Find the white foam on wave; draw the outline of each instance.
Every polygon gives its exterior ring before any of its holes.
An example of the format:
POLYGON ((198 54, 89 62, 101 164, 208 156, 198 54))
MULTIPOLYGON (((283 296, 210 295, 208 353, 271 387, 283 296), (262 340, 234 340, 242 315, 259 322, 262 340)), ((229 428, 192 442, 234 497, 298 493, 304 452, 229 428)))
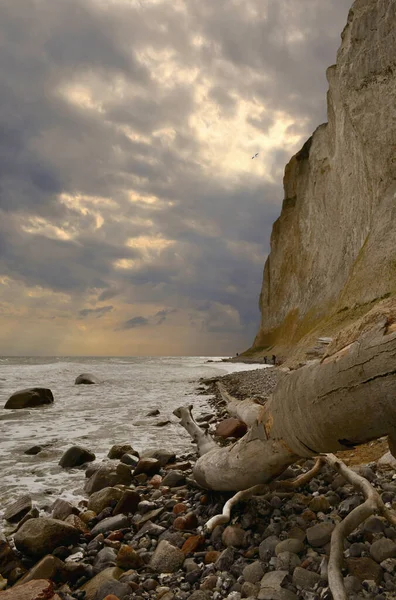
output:
POLYGON ((195 393, 198 377, 210 377, 217 373, 223 374, 239 366, 234 363, 207 364, 208 357, 184 357, 105 359, 68 359, 63 357, 59 359, 26 359, 19 362, 15 359, 0 365, 0 377, 4 378, 0 392, 0 407, 4 405, 9 396, 19 389, 31 387, 48 387, 53 391, 55 402, 51 405, 28 410, 25 414, 0 408, 0 505, 3 509, 20 495, 29 493, 39 505, 52 503, 57 497, 65 493, 80 496, 85 479, 83 469, 64 470, 57 463, 64 451, 72 445, 82 445, 94 452, 99 461, 106 459, 110 447, 115 443, 130 443, 139 451, 149 448, 164 447, 180 453, 191 450, 191 441, 171 412, 182 404, 194 403, 197 415, 210 410, 206 397, 195 393), (92 372, 101 382, 97 385, 82 386, 74 384, 76 376, 84 372, 92 372), (27 455, 23 452, 33 446, 49 444, 36 456, 27 455), (161 412, 158 418, 146 417, 148 411, 158 407, 161 412), (154 423, 168 419, 172 422, 164 427, 156 427, 154 423), (136 426, 140 421, 145 426, 136 426))

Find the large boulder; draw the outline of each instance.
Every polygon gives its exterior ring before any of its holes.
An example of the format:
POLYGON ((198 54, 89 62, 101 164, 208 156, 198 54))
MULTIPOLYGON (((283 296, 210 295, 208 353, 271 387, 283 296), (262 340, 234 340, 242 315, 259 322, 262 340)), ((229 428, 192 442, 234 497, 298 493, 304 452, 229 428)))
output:
POLYGON ((83 465, 85 463, 94 461, 96 457, 94 453, 82 447, 78 446, 72 446, 63 454, 59 462, 59 465, 64 468, 70 468, 83 465))
POLYGON ((44 517, 42 518, 31 519, 22 525, 18 531, 14 534, 14 541, 15 545, 18 550, 35 558, 40 558, 45 555, 51 553, 57 546, 66 546, 77 543, 81 534, 77 529, 62 521, 55 519, 44 517))
POLYGON ((81 384, 85 384, 89 385, 98 383, 98 380, 92 374, 86 373, 82 373, 84 374, 81 374, 76 378, 75 383, 77 385, 81 384))
POLYGON ((29 388, 15 392, 7 401, 4 407, 6 409, 19 409, 36 407, 53 403, 54 401, 53 395, 50 389, 44 388, 29 388))

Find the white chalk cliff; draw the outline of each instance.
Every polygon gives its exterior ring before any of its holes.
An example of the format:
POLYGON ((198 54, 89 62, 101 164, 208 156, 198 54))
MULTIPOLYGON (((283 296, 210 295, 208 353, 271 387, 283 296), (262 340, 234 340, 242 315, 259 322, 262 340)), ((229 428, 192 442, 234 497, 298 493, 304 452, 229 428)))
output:
POLYGON ((335 65, 328 69, 328 123, 321 125, 286 166, 284 178, 284 199, 281 215, 273 226, 270 253, 265 265, 262 290, 260 295, 261 325, 251 350, 257 355, 270 353, 288 355, 295 347, 308 348, 318 336, 331 336, 378 305, 389 307, 396 290, 396 0, 356 0, 350 11, 335 65))

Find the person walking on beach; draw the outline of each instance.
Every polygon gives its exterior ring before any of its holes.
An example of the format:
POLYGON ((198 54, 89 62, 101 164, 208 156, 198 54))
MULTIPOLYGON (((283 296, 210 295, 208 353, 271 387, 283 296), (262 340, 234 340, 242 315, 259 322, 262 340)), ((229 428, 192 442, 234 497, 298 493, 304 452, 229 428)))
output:
POLYGON ((264 358, 263 361, 264 359, 264 364, 267 364, 267 356, 264 356, 264 358))
POLYGON ((276 356, 274 355, 272 355, 272 359, 273 365, 276 365, 276 356))

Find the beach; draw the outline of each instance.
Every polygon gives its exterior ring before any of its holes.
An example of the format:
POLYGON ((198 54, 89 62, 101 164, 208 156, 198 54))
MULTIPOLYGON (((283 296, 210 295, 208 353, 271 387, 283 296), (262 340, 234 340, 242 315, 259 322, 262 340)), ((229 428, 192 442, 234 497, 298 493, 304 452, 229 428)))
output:
MULTIPOLYGON (((18 598, 24 588, 34 595, 37 586, 37 598, 57 595, 64 600, 102 600, 108 597, 165 600, 210 600, 250 598, 291 600, 328 598, 327 565, 331 533, 339 521, 365 500, 352 486, 325 466, 305 485, 292 491, 273 491, 240 503, 233 508, 230 521, 207 531, 205 525, 210 518, 222 512, 223 505, 233 494, 201 490, 194 480, 192 471, 197 455, 193 446, 181 452, 170 446, 138 452, 132 445, 112 444, 102 461, 93 461, 75 469, 81 482, 82 495, 74 500, 54 497, 48 505, 37 510, 27 499, 13 510, 8 505, 8 544, 4 539, 0 544, 0 562, 4 600, 18 598)), ((345 582, 350 598, 394 598, 396 591, 396 530, 380 517, 372 516, 345 540, 345 582)), ((219 379, 230 393, 240 398, 255 397, 257 402, 264 403, 284 373, 280 368, 274 367, 202 378, 195 385, 199 423, 212 434, 227 414, 216 384, 219 379)), ((380 492, 383 501, 394 508, 396 497, 394 468, 376 463, 378 458, 356 469, 380 492)), ((287 469, 281 478, 291 480, 310 471, 315 461, 302 459, 287 469)), ((214 438, 222 444, 233 444, 233 438, 214 438)), ((381 443, 374 447, 374 455, 382 453, 381 443)))

